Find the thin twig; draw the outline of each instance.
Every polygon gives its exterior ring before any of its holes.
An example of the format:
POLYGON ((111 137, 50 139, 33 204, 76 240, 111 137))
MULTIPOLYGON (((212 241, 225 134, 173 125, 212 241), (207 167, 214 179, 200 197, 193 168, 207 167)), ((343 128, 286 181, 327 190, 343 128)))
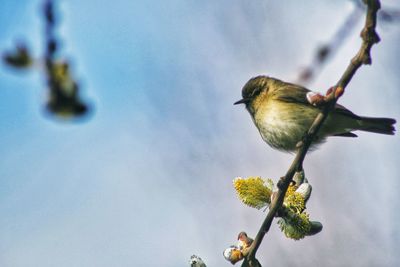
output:
POLYGON ((380 8, 380 0, 363 0, 367 7, 365 25, 361 33, 361 37, 363 41, 361 47, 356 55, 352 60, 342 76, 336 85, 327 97, 326 104, 317 116, 304 138, 302 144, 286 174, 279 182, 278 191, 270 206, 269 211, 248 252, 241 267, 260 267, 261 265, 255 257, 257 251, 265 235, 269 230, 273 220, 277 212, 281 207, 288 187, 296 171, 301 170, 305 156, 313 140, 316 136, 323 123, 329 114, 333 109, 339 97, 343 94, 344 90, 358 69, 364 64, 371 64, 371 59, 370 52, 371 48, 374 44, 379 42, 379 37, 375 31, 376 23, 377 13, 380 8))

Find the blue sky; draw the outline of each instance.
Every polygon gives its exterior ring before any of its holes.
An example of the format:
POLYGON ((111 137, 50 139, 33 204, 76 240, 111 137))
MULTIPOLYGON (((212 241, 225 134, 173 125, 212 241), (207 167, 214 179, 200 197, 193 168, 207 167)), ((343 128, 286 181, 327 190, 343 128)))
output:
MULTIPOLYGON (((232 181, 236 176, 259 175, 276 179, 285 173, 293 156, 275 151, 264 144, 244 108, 231 105, 241 97, 240 89, 248 79, 259 74, 266 74, 289 81, 294 79, 301 67, 311 61, 315 47, 330 38, 353 8, 348 1, 288 1, 284 4, 271 1, 126 1, 61 1, 59 8, 62 19, 58 31, 64 43, 62 52, 73 62, 73 69, 82 86, 83 95, 95 108, 89 120, 77 122, 59 122, 43 114, 46 93, 43 78, 36 72, 16 73, 4 66, 0 66, 0 148, 3 158, 0 162, 0 266, 187 266, 191 254, 199 254, 211 266, 231 266, 222 256, 222 250, 234 243, 238 232, 244 230, 254 237, 265 215, 240 204, 233 190, 232 181)), ((286 239, 274 224, 259 251, 260 260, 266 265, 289 266, 398 266, 397 248, 400 244, 398 205, 399 173, 398 162, 399 138, 361 133, 357 139, 333 138, 305 160, 306 174, 315 189, 307 207, 312 218, 324 223, 324 230, 318 235, 296 242, 286 239)), ((362 68, 355 76, 340 103, 361 115, 399 118, 400 65, 398 61, 400 32, 397 24, 377 28, 383 41, 372 49, 373 64, 362 68)), ((38 55, 42 53, 41 40, 40 1, 24 1, 2 0, 0 12, 0 51, 11 48, 15 39, 24 38, 38 55)), ((358 34, 361 24, 309 88, 322 92, 336 82, 361 43, 358 34)), ((387 6, 395 6, 397 1, 384 1, 387 6)))

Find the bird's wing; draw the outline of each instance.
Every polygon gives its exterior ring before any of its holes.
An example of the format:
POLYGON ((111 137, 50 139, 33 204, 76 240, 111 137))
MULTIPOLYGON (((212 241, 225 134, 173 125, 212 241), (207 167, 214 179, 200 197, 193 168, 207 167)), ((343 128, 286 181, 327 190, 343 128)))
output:
MULTIPOLYGON (((303 87, 294 84, 290 84, 285 86, 281 86, 279 89, 274 92, 275 99, 286 102, 291 103, 296 103, 320 109, 321 111, 322 107, 315 107, 308 101, 307 97, 307 93, 311 92, 311 91, 303 87)), ((336 104, 333 113, 339 114, 359 120, 361 118, 340 104, 336 104)))
POLYGON ((336 136, 349 137, 358 137, 357 135, 351 132, 348 132, 344 133, 335 134, 332 136, 336 136))
POLYGON ((361 117, 360 117, 349 110, 343 106, 339 104, 336 104, 335 106, 334 113, 339 114, 356 119, 357 120, 361 120, 361 117))
POLYGON ((306 96, 309 91, 310 93, 310 90, 300 86, 292 84, 286 84, 282 86, 277 87, 280 89, 275 90, 273 93, 273 97, 277 100, 290 103, 296 103, 308 105, 312 106, 308 101, 306 96))

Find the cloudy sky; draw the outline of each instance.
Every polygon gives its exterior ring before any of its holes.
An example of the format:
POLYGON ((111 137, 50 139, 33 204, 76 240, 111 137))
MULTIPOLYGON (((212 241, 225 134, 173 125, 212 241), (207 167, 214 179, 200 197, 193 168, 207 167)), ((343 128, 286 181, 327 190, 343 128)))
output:
MULTIPOLYGON (((235 177, 257 175, 275 180, 285 174, 294 156, 272 150, 261 139, 244 107, 231 105, 241 97, 240 89, 249 78, 263 73, 292 82, 301 68, 311 61, 316 47, 330 39, 352 10, 350 1, 232 1, 152 0, 148 1, 106 0, 88 1, 69 0, 58 6, 62 20, 58 30, 63 42, 62 52, 73 62, 73 69, 82 86, 83 96, 95 108, 89 119, 77 122, 58 121, 46 116, 43 111, 46 95, 44 78, 37 72, 17 73, 2 65, 0 69, 0 257, 0 265, 5 267, 46 266, 149 266, 184 267, 192 254, 200 255, 210 266, 231 266, 222 256, 222 251, 236 241, 237 233, 244 230, 254 237, 266 214, 241 205, 231 185, 235 177)), ((311 218, 323 222, 324 228, 320 234, 298 241, 287 240, 274 223, 257 254, 264 266, 399 266, 400 218, 398 211, 400 200, 399 158, 400 142, 398 137, 360 133, 357 139, 334 138, 305 159, 306 174, 314 189, 308 208, 311 218)), ((372 49, 373 65, 360 68, 340 102, 360 115, 400 118, 398 100, 400 96, 400 29, 399 24, 385 24, 377 28, 383 41, 372 49)), ((43 54, 40 0, 0 0, 0 51, 11 49, 15 40, 26 40, 37 55, 43 54)), ((362 20, 342 47, 309 87, 323 92, 337 81, 360 44, 358 33, 362 26, 362 20)), ((383 7, 400 7, 395 0, 383 2, 383 7)))

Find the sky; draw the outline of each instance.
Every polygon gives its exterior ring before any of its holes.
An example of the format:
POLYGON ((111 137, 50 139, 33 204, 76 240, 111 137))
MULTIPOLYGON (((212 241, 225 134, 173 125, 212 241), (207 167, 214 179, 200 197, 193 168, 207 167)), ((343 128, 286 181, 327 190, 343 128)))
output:
MULTIPOLYGON (((18 73, 4 65, 0 66, 0 254, 0 266, 148 266, 185 267, 193 253, 202 257, 209 267, 232 265, 222 257, 222 251, 236 242, 237 233, 244 231, 254 238, 266 214, 245 206, 238 200, 231 183, 235 177, 260 176, 276 180, 286 172, 295 155, 274 151, 263 142, 244 107, 232 105, 241 98, 241 87, 252 77, 263 74, 293 82, 303 66, 311 62, 315 48, 331 38, 353 8, 349 1, 249 1, 229 0, 215 1, 159 0, 139 1, 117 0, 79 1, 60 1, 58 8, 61 19, 57 32, 63 41, 62 52, 73 64, 73 71, 82 86, 82 95, 93 107, 92 114, 84 121, 60 121, 45 114, 46 91, 44 79, 37 70, 18 73)), ((335 137, 305 158, 305 173, 314 189, 307 206, 311 219, 320 221, 325 228, 317 235, 297 241, 286 239, 274 222, 256 255, 264 266, 399 266, 398 249, 400 245, 400 216, 397 210, 400 203, 399 157, 400 145, 398 135, 390 136, 359 133, 357 139, 335 137)), ((397 23, 377 26, 382 42, 372 48, 372 66, 363 66, 356 74, 339 102, 359 115, 399 118, 400 74, 400 28, 397 23)), ((0 0, 0 51, 10 50, 16 40, 25 40, 36 55, 43 54, 40 0, 0 0)), ((363 25, 361 20, 343 45, 308 87, 322 93, 336 83, 360 44, 359 32, 363 25)), ((400 7, 396 1, 383 1, 383 8, 400 7)))

